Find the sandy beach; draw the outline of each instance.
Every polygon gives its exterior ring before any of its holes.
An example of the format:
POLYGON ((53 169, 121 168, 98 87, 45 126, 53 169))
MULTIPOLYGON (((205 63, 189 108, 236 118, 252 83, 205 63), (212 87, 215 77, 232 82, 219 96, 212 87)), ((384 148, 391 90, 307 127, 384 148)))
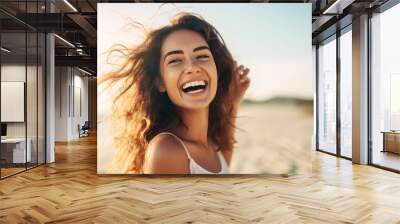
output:
POLYGON ((237 127, 242 130, 236 130, 236 137, 237 143, 234 150, 230 169, 231 173, 244 174, 266 173, 279 174, 285 174, 306 173, 311 170, 311 141, 313 130, 313 124, 312 103, 302 104, 297 104, 293 102, 269 102, 271 103, 249 104, 242 104, 239 111, 237 123, 237 127))
MULTIPOLYGON (((236 137, 237 142, 235 146, 230 168, 230 174, 285 174, 304 173, 311 170, 311 160, 310 156, 311 146, 311 138, 313 130, 313 125, 312 104, 299 104, 283 101, 285 102, 253 103, 245 103, 241 105, 238 115, 236 137)), ((106 130, 109 130, 109 122, 99 123, 98 136, 98 173, 108 173, 107 169, 115 153, 115 149, 112 145, 112 139, 110 135, 106 130)))

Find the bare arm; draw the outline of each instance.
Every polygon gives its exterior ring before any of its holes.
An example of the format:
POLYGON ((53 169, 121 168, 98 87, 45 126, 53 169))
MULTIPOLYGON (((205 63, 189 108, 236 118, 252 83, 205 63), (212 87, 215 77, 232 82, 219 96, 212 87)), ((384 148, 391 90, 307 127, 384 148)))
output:
MULTIPOLYGON (((235 61, 233 72, 231 91, 233 102, 231 114, 232 119, 232 123, 236 128, 236 122, 238 114, 239 107, 245 93, 250 85, 250 80, 248 77, 249 69, 244 67, 243 65, 237 66, 235 61)), ((231 150, 225 150, 223 154, 229 165, 231 160, 234 142, 233 141, 230 145, 231 150)), ((228 131, 228 135, 233 137, 232 138, 233 140, 235 133, 235 128, 229 128, 228 131)))

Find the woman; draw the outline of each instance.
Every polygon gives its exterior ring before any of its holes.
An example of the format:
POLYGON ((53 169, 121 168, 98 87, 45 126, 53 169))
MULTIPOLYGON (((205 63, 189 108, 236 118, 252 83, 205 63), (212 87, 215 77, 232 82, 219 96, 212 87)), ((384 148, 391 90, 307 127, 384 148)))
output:
POLYGON ((126 173, 165 174, 219 174, 228 173, 228 166, 231 158, 234 141, 234 125, 238 107, 242 98, 250 83, 247 77, 249 70, 241 66, 237 67, 222 38, 215 28, 199 17, 189 14, 180 14, 169 25, 153 31, 149 33, 143 43, 136 48, 128 50, 126 60, 122 67, 117 71, 104 75, 99 82, 108 82, 110 86, 118 86, 119 91, 113 102, 112 114, 110 118, 113 124, 114 144, 118 149, 117 156, 113 159, 112 172, 126 173))

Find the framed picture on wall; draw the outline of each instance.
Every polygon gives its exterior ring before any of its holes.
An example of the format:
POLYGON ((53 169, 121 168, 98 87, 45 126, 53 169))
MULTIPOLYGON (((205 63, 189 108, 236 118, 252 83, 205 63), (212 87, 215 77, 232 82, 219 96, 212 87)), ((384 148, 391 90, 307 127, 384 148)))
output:
POLYGON ((98 173, 105 174, 259 174, 263 173, 282 174, 304 173, 310 170, 311 139, 313 124, 313 109, 311 27, 311 4, 234 4, 230 3, 218 4, 179 3, 173 4, 104 3, 98 6, 98 173))

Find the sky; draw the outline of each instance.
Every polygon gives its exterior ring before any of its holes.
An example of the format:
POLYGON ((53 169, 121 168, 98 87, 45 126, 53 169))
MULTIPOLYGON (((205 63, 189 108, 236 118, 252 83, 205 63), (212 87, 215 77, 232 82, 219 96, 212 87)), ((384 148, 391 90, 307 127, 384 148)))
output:
POLYGON ((114 44, 123 44, 127 46, 133 46, 142 40, 143 32, 126 25, 133 21, 143 24, 145 28, 150 30, 168 24, 170 19, 178 12, 193 12, 200 15, 220 32, 227 46, 236 61, 250 69, 249 76, 252 82, 244 98, 255 100, 264 100, 278 96, 305 98, 309 99, 313 97, 312 81, 311 4, 223 3, 200 3, 169 3, 165 4, 157 3, 150 4, 146 3, 99 3, 98 8, 98 70, 100 75, 112 68, 105 63, 105 52, 114 44))

